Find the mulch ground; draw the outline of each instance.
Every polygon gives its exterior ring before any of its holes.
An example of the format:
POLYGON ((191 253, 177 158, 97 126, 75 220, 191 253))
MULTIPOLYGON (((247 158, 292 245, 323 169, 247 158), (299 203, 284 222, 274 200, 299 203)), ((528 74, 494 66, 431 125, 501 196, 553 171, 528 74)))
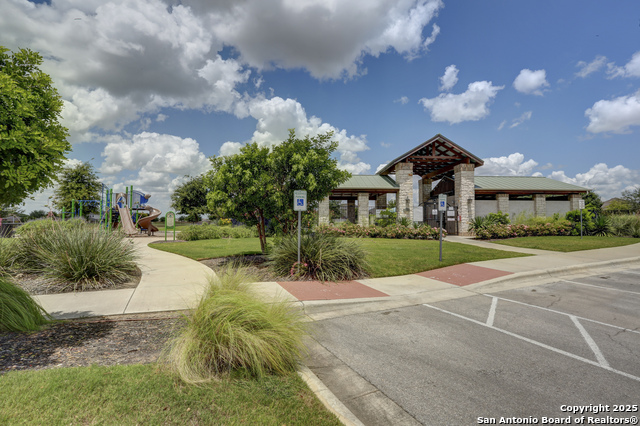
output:
POLYGON ((172 337, 184 320, 180 313, 172 312, 108 317, 96 317, 84 320, 77 320, 54 323, 37 332, 29 333, 0 332, 0 375, 12 371, 96 365, 142 364, 155 362, 158 358, 168 340, 172 337))

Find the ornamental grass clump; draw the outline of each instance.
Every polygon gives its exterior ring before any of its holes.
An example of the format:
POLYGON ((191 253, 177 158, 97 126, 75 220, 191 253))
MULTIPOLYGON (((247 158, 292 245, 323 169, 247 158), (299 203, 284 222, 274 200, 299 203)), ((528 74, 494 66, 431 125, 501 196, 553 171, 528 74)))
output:
POLYGON ((0 277, 0 331, 4 331, 25 332, 38 330, 42 325, 46 324, 50 321, 50 317, 38 303, 25 291, 11 282, 7 277, 0 277))
POLYGON ((8 274, 15 260, 16 254, 16 239, 10 238, 0 238, 0 277, 8 274))
POLYGON ((268 256, 269 260, 268 264, 278 276, 294 276, 298 278, 310 278, 325 281, 351 280, 366 275, 369 268, 366 258, 366 254, 357 241, 320 234, 301 236, 301 264, 300 273, 298 273, 297 262, 298 247, 297 242, 297 236, 286 236, 276 240, 272 249, 268 256))
POLYGON ((234 227, 230 226, 220 226, 204 224, 202 225, 189 225, 180 232, 180 238, 187 241, 192 241, 209 239, 232 238, 244 238, 257 237, 257 232, 255 228, 251 228, 244 226, 238 226, 234 227))
POLYGON ((247 283, 254 279, 241 268, 228 267, 219 277, 210 281, 207 291, 191 315, 186 318, 187 322, 181 333, 170 342, 161 359, 187 383, 202 383, 234 373, 257 377, 262 377, 268 374, 283 374, 295 371, 304 352, 303 338, 307 333, 307 325, 300 310, 283 299, 269 303, 261 300, 251 290, 247 283))
POLYGON ((46 232, 32 232, 22 235, 19 240, 19 260, 21 268, 28 272, 41 274, 51 281, 63 285, 66 290, 82 290, 103 288, 127 281, 137 271, 135 247, 131 241, 119 232, 109 232, 94 226, 85 225, 69 227, 56 227, 46 232))

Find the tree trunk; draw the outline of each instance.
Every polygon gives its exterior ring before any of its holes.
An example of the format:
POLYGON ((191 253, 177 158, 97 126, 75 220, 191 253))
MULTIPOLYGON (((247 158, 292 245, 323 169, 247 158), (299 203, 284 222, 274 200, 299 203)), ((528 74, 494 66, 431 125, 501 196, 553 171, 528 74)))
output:
POLYGON ((265 225, 264 218, 261 211, 260 213, 259 211, 258 218, 258 226, 257 224, 259 236, 262 254, 266 254, 266 238, 265 225))

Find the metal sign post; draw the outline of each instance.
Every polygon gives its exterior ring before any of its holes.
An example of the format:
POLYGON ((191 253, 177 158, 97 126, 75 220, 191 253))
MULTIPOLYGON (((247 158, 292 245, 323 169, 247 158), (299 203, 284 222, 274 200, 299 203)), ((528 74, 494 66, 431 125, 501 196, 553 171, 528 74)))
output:
POLYGON ((585 200, 583 199, 579 199, 581 200, 578 200, 580 212, 581 234, 580 232, 581 240, 583 236, 583 210, 585 207, 585 200))
POLYGON ((443 217, 445 213, 446 209, 447 198, 446 194, 439 194, 438 199, 438 212, 440 220, 439 241, 439 261, 442 261, 442 247, 443 233, 442 229, 443 223, 443 217))
POLYGON ((167 241, 167 232, 169 228, 173 228, 173 241, 175 241, 175 213, 171 211, 165 215, 165 241, 167 241))
POLYGON ((301 212, 307 210, 307 190, 294 190, 294 211, 298 211, 298 255, 297 257, 298 273, 300 272, 301 254, 301 212))

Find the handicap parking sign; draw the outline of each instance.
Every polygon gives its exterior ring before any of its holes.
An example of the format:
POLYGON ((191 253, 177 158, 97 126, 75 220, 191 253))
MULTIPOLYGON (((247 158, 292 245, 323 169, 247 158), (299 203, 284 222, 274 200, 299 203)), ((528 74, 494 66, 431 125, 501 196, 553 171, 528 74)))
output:
POLYGON ((294 211, 306 211, 307 209, 307 191, 305 190, 295 190, 294 193, 294 211))

